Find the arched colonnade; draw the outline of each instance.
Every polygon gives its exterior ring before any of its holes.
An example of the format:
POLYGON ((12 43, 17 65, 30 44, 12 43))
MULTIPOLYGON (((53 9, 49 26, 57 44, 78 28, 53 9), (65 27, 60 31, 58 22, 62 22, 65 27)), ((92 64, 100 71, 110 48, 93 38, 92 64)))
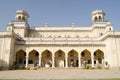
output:
POLYGON ((77 51, 73 49, 71 50, 67 53, 66 53, 62 50, 60 49, 56 51, 53 53, 49 50, 47 49, 45 50, 41 53, 40 53, 36 50, 31 50, 31 51, 27 53, 23 50, 22 49, 16 52, 16 65, 20 66, 29 67, 27 66, 32 67, 36 66, 43 67, 54 67, 52 68, 57 67, 67 67, 65 68, 72 67, 77 67, 82 68, 86 62, 87 65, 93 66, 91 67, 95 67, 96 64, 103 64, 104 58, 104 54, 102 50, 98 49, 96 50, 92 53, 88 50, 86 49, 80 52, 82 53, 80 53, 77 51))

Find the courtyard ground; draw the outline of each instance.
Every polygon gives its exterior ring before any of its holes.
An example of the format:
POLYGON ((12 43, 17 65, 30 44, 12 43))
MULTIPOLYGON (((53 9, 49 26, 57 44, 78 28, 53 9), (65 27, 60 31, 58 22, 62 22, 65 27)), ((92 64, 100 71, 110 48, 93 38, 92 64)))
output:
POLYGON ((75 68, 62 69, 58 68, 55 69, 51 68, 46 69, 44 68, 40 68, 42 69, 34 70, 12 70, 0 71, 0 80, 12 79, 13 80, 13 79, 17 80, 15 79, 20 80, 27 80, 25 79, 31 80, 29 79, 36 80, 34 79, 43 80, 54 80, 59 79, 66 80, 64 79, 71 80, 94 80, 92 79, 97 80, 120 80, 120 70, 86 70, 75 68))

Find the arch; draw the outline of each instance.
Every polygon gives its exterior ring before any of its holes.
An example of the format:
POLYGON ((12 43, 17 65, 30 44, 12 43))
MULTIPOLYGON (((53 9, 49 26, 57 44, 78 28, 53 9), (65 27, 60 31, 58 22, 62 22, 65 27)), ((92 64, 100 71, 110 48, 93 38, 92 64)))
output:
POLYGON ((21 16, 18 16, 18 20, 21 20, 21 16))
POLYGON ((61 50, 59 50, 55 52, 55 67, 65 67, 65 52, 61 50))
POLYGON ((22 50, 18 50, 16 53, 16 57, 18 55, 20 55, 20 57, 26 56, 26 52, 25 51, 21 49, 22 50), (23 56, 23 54, 24 54, 24 55, 23 56))
POLYGON ((94 18, 95 23, 97 20, 98 22, 98 19, 96 15, 94 18))
POLYGON ((94 56, 95 64, 102 64, 103 58, 104 60, 104 55, 103 51, 102 51, 99 49, 94 52, 94 56))
POLYGON ((72 50, 68 52, 68 57, 78 57, 78 52, 73 49, 72 50))
POLYGON ((100 15, 99 17, 99 21, 102 21, 102 17, 100 15))
POLYGON ((23 69, 25 67, 26 59, 26 52, 24 50, 20 50, 16 52, 16 59, 15 64, 16 68, 22 67, 23 69))
POLYGON ((71 67, 78 67, 78 52, 72 49, 72 50, 68 52, 68 66, 71 67))
POLYGON ((42 57, 52 57, 52 52, 48 50, 46 50, 42 52, 42 57))
POLYGON ((55 57, 65 57, 65 55, 64 51, 60 50, 59 50, 55 52, 55 57))
POLYGON ((51 51, 47 50, 44 50, 46 51, 43 51, 41 56, 42 56, 41 62, 41 66, 44 67, 52 67, 52 55, 51 51))
POLYGON ((25 16, 24 17, 23 15, 22 20, 25 21, 25 16))
POLYGON ((29 55, 29 59, 28 63, 30 67, 36 67, 38 65, 39 61, 39 53, 35 50, 33 50, 29 52, 28 57, 29 55))
POLYGON ((29 52, 29 57, 38 57, 39 55, 39 53, 35 50, 33 50, 29 52))
POLYGON ((84 65, 84 64, 91 65, 92 61, 91 63, 91 52, 89 50, 85 49, 85 50, 81 52, 81 64, 84 65))
POLYGON ((90 51, 89 51, 86 49, 81 52, 81 57, 88 57, 86 58, 91 57, 91 55, 90 51))

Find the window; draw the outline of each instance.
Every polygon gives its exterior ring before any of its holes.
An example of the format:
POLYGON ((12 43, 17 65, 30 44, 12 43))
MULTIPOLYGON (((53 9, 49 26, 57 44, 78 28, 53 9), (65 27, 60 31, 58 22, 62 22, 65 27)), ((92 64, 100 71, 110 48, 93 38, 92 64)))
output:
POLYGON ((99 20, 97 18, 97 15, 94 19, 94 21, 95 21, 99 20))
POLYGON ((18 16, 18 20, 21 20, 21 16, 18 16))
POLYGON ((111 30, 111 28, 108 29, 111 30))
POLYGON ((100 36, 104 35, 102 34, 104 33, 100 33, 100 36))
POLYGON ((25 20, 25 17, 23 15, 22 20, 26 21, 25 20))
POLYGON ((102 17, 100 15, 99 17, 99 21, 102 21, 102 17))

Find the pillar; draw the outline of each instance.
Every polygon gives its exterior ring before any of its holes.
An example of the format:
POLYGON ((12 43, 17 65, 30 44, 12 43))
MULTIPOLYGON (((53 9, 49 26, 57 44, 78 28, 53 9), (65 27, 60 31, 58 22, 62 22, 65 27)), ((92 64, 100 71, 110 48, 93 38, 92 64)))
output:
POLYGON ((28 65, 28 60, 29 56, 27 54, 26 59, 26 66, 25 66, 27 69, 28 65))
POLYGON ((66 54, 65 59, 65 67, 68 68, 68 56, 66 54))
POLYGON ((78 58, 78 63, 79 61, 78 67, 81 68, 81 54, 78 58))
POLYGON ((41 67, 41 55, 39 55, 39 62, 38 66, 41 67))
POLYGON ((92 64, 92 68, 94 68, 94 56, 91 56, 92 64))
POLYGON ((52 68, 56 67, 55 66, 55 58, 53 53, 52 58, 52 68))

